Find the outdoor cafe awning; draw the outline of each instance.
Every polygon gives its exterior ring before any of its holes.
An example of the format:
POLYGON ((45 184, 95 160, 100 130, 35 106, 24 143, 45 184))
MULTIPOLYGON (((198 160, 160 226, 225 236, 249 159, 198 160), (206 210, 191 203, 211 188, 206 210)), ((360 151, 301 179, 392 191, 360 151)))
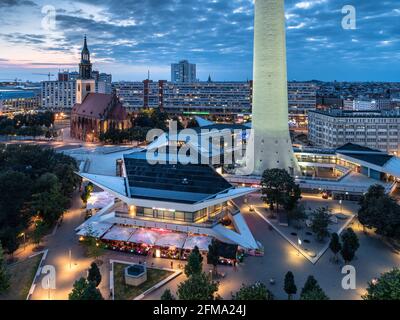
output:
POLYGON ((209 247, 209 244, 210 246, 212 242, 212 238, 208 236, 199 236, 189 235, 186 240, 183 248, 187 250, 193 250, 196 245, 198 247, 200 251, 208 251, 209 247))
POLYGON ((166 233, 161 233, 156 242, 155 245, 161 247, 166 247, 183 248, 187 235, 183 233, 165 232, 166 233))
POLYGON ((99 238, 103 236, 113 225, 109 223, 103 222, 93 222, 84 226, 77 234, 79 236, 92 236, 96 238, 99 238))
POLYGON ((132 235, 136 230, 137 229, 124 227, 117 226, 113 226, 102 238, 104 240, 117 241, 128 242, 128 241, 132 235))
POLYGON ((155 231, 149 229, 139 228, 132 234, 133 235, 129 238, 128 242, 130 242, 138 244, 145 244, 150 246, 154 246, 159 236, 159 234, 155 231))

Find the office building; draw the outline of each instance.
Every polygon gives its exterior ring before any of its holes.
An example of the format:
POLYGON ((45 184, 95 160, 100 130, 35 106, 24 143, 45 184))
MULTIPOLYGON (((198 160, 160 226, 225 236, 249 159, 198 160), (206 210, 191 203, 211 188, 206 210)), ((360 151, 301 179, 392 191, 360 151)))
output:
POLYGON ((389 111, 385 110, 367 111, 356 111, 331 110, 327 111, 313 111, 309 112, 309 140, 316 146, 330 148, 336 148, 348 143, 353 143, 393 154, 399 154, 400 150, 400 110, 395 110, 389 111))

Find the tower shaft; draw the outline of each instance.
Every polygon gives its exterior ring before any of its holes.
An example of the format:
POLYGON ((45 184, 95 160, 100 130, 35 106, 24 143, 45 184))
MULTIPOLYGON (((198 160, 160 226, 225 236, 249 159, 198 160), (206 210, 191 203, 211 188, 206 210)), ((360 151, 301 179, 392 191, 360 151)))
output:
POLYGON ((288 101, 285 22, 284 7, 284 0, 255 0, 254 46, 253 95, 253 108, 254 164, 254 174, 261 175, 266 169, 279 168, 288 170, 292 174, 297 173, 299 168, 293 152, 288 123, 288 101))

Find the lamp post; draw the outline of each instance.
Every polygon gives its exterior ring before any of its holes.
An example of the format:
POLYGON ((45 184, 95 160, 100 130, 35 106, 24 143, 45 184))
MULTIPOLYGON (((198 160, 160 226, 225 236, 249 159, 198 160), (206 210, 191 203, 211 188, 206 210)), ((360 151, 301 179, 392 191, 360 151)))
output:
POLYGON ((69 251, 69 268, 72 269, 72 253, 70 248, 69 251))
POLYGON ((24 232, 20 234, 21 235, 19 236, 24 238, 24 245, 23 250, 27 249, 26 248, 26 235, 24 232))
POLYGON ((300 256, 300 253, 302 242, 300 238, 298 238, 298 256, 300 256))

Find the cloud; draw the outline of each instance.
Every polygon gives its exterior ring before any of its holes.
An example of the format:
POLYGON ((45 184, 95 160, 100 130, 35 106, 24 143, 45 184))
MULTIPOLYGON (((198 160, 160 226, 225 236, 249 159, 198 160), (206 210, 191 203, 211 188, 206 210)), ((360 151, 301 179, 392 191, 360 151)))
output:
MULTIPOLYGON (((226 80, 244 80, 252 77, 253 37, 253 0, 144 0, 140 1, 124 0, 49 0, 45 2, 54 5, 57 10, 57 34, 44 33, 40 26, 41 17, 28 11, 23 15, 26 26, 16 32, 7 32, 8 25, 0 30, 0 40, 13 45, 27 45, 40 52, 62 52, 68 61, 77 60, 82 43, 83 34, 87 34, 94 61, 101 67, 112 71, 118 80, 118 73, 127 74, 119 67, 124 65, 134 70, 153 68, 163 73, 152 73, 156 78, 169 78, 167 70, 170 63, 183 59, 188 59, 198 64, 200 79, 206 79, 211 72, 213 79, 226 80)), ((388 74, 400 66, 399 60, 395 60, 400 49, 400 43, 396 40, 400 31, 399 19, 400 11, 398 0, 386 0, 377 5, 375 0, 353 0, 357 15, 357 30, 344 30, 341 26, 343 6, 348 4, 348 0, 285 0, 286 13, 289 77, 299 79, 321 78, 330 79, 348 77, 361 78, 369 74, 373 77, 388 74), (381 71, 376 73, 375 67, 381 71)), ((1 4, 8 3, 22 7, 25 1, 3 0, 1 4)), ((139 79, 142 75, 131 74, 131 78, 139 79)), ((12 60, 12 55, 4 57, 12 60)), ((11 19, 14 12, 9 12, 11 19)))
POLYGON ((24 0, 1 0, 0 3, 0 7, 8 7, 25 6, 36 6, 36 3, 32 2, 34 1, 24 0))

